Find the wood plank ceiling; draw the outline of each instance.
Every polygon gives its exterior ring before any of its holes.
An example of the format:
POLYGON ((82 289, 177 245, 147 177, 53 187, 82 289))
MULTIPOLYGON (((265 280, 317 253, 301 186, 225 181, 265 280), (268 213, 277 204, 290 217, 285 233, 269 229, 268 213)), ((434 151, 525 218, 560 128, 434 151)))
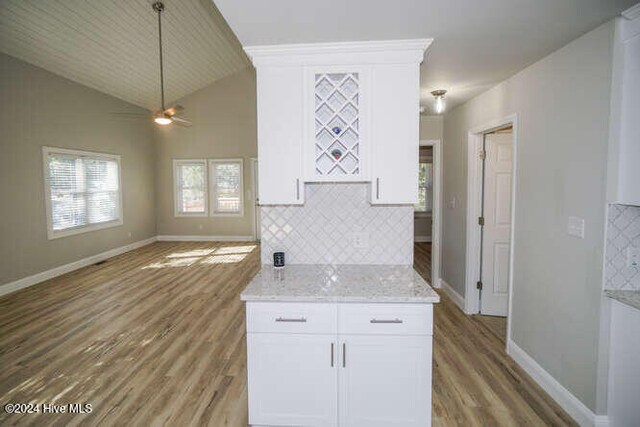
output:
MULTIPOLYGON (((82 84, 151 110, 158 110, 160 102, 157 16, 151 6, 153 0, 1 0, 0 5, 0 51, 82 84)), ((178 99, 248 66, 249 62, 236 38, 211 0, 164 0, 166 8, 163 18, 163 32, 166 98, 169 102, 178 99)))

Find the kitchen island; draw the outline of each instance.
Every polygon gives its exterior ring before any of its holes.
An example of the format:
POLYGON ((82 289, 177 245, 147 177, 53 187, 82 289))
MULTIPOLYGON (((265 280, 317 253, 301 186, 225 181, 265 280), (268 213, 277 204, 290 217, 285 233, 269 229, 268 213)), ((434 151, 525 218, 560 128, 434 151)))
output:
POLYGON ((409 266, 359 265, 292 265, 285 268, 283 279, 276 275, 272 267, 265 265, 240 296, 247 304, 246 310, 248 366, 249 424, 255 426, 404 426, 430 426, 431 420, 433 304, 439 302, 439 295, 409 266))

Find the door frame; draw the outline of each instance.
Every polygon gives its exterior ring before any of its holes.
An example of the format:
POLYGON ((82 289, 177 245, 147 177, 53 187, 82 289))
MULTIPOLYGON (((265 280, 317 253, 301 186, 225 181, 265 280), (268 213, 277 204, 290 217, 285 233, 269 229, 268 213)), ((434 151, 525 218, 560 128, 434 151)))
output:
POLYGON ((441 140, 420 140, 419 146, 429 146, 433 147, 433 190, 432 195, 433 199, 432 212, 432 237, 431 241, 432 245, 431 258, 431 286, 438 288, 442 288, 441 279, 442 231, 441 223, 442 215, 442 145, 441 140))
POLYGON ((253 233, 253 238, 256 242, 260 240, 260 230, 258 230, 258 219, 260 212, 259 204, 256 204, 256 200, 257 200, 259 196, 257 187, 258 171, 258 160, 255 156, 250 158, 251 172, 251 192, 252 198, 251 202, 253 206, 253 210, 254 214, 252 228, 253 233))
POLYGON ((482 161, 479 156, 483 141, 483 135, 488 133, 511 125, 513 129, 512 134, 513 156, 511 198, 511 216, 508 289, 507 326, 507 335, 504 342, 509 342, 511 334, 512 303, 513 291, 513 274, 516 198, 516 188, 518 157, 518 114, 514 114, 491 121, 468 131, 467 172, 466 258, 465 287, 464 310, 466 314, 478 314, 480 309, 479 302, 479 294, 476 288, 476 283, 478 279, 480 266, 478 261, 480 256, 480 229, 477 220, 481 213, 482 177, 482 161))

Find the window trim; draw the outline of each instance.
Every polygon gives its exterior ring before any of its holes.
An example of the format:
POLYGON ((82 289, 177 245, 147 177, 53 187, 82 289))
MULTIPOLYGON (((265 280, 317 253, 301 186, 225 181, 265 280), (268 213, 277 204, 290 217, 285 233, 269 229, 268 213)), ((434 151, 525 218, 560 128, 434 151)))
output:
POLYGON ((59 148, 56 147, 42 146, 43 172, 43 181, 45 197, 45 204, 47 235, 47 239, 51 240, 94 231, 120 226, 124 224, 123 216, 122 177, 121 156, 116 154, 69 149, 59 148), (51 153, 67 154, 82 157, 102 158, 116 161, 118 168, 118 219, 110 221, 94 224, 90 224, 59 230, 54 230, 52 217, 51 194, 49 179, 49 167, 48 158, 51 153))
POLYGON ((210 203, 210 217, 243 217, 244 215, 245 199, 244 190, 244 171, 243 158, 213 158, 209 160, 209 175, 208 184, 212 190, 209 191, 210 203), (239 212, 229 213, 224 212, 222 213, 215 212, 214 206, 216 206, 215 201, 216 193, 215 195, 214 174, 214 169, 213 165, 217 163, 234 163, 236 162, 240 164, 240 205, 241 207, 239 212))
POLYGON ((173 177, 174 199, 174 217, 209 217, 209 168, 207 159, 173 159, 173 177), (180 211, 179 206, 179 196, 178 167, 184 164, 192 164, 194 163, 203 163, 205 170, 205 181, 204 196, 205 208, 204 212, 190 213, 180 211))

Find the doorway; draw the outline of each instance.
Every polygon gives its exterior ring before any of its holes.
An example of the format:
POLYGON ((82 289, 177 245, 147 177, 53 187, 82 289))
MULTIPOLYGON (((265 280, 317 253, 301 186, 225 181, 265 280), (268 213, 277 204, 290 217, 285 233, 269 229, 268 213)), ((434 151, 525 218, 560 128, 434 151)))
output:
POLYGON ((441 147, 440 140, 424 140, 420 142, 419 155, 419 202, 414 208, 414 264, 416 269, 431 286, 440 288, 441 230, 441 147))
POLYGON ((501 336, 506 340, 510 332, 510 317, 512 290, 513 234, 513 221, 515 210, 515 178, 517 139, 517 121, 514 115, 502 120, 491 123, 469 132, 467 220, 467 261, 465 307, 467 313, 496 317, 491 321, 505 326, 507 337, 501 336))

